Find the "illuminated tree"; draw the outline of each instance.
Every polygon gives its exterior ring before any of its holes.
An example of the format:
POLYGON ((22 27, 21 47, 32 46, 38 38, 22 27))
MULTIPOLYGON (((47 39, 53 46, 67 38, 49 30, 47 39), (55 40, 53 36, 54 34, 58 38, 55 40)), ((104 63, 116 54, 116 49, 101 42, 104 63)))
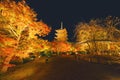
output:
POLYGON ((29 45, 30 43, 31 45, 31 39, 35 39, 36 38, 37 40, 36 34, 40 36, 44 36, 48 34, 50 32, 50 28, 45 24, 41 21, 38 21, 36 18, 36 13, 26 4, 24 0, 16 2, 13 0, 4 0, 0 1, 0 35, 2 36, 3 40, 0 40, 5 42, 3 44, 1 41, 0 45, 1 43, 0 49, 1 49, 4 51, 0 53, 1 56, 1 54, 3 55, 7 54, 4 60, 3 65, 4 63, 2 70, 0 71, 4 72, 7 71, 8 67, 9 66, 7 66, 12 58, 13 57, 16 55, 17 55, 21 56, 22 54, 26 55, 26 53, 29 53, 30 49, 31 49, 29 45), (8 43, 12 43, 9 46, 8 43), (7 39, 8 41, 7 41, 3 39, 7 39), (12 42, 9 42, 11 41, 12 41, 12 42), (14 42, 13 44, 13 42, 13 40, 14 42))
POLYGON ((38 39, 33 39, 29 42, 31 42, 30 47, 30 51, 28 51, 34 53, 34 54, 36 57, 36 59, 39 57, 41 52, 44 52, 47 56, 48 52, 52 51, 51 50, 51 46, 50 42, 46 41, 48 40, 38 39))
POLYGON ((117 18, 108 17, 104 20, 97 19, 93 20, 89 20, 91 21, 88 23, 81 23, 77 25, 75 30, 76 34, 75 32, 76 39, 81 45, 85 43, 87 43, 90 51, 91 49, 92 51, 92 53, 98 54, 101 50, 105 50, 107 48, 103 46, 103 44, 106 45, 110 44, 109 43, 109 41, 116 41, 117 39, 117 42, 120 38, 119 39, 120 33, 120 31, 116 28, 115 28, 118 24, 119 26, 120 21, 119 18, 115 17, 117 18))
MULTIPOLYGON (((83 46, 83 44, 87 43, 88 47, 88 50, 92 53, 96 53, 99 49, 97 45, 98 40, 99 41, 103 41, 107 39, 107 33, 104 28, 100 25, 98 24, 97 20, 92 20, 88 23, 81 23, 77 25, 75 30, 76 32, 75 36, 76 34, 76 39, 80 44, 81 45, 83 46)), ((81 48, 85 48, 85 49, 81 49, 81 50, 85 50, 86 49, 85 47, 81 47, 81 48)))
MULTIPOLYGON (((76 39, 82 46, 82 42, 83 44, 86 43, 87 43, 90 51, 92 48, 93 50, 97 49, 96 44, 96 40, 103 40, 105 38, 105 34, 106 35, 104 30, 100 27, 99 26, 98 24, 97 26, 95 22, 94 24, 92 20, 90 23, 81 23, 77 25, 76 30, 76 39)), ((82 50, 84 50, 83 48, 82 50)))
POLYGON ((64 52, 68 52, 72 50, 71 45, 70 43, 61 41, 54 41, 50 44, 52 45, 52 50, 53 52, 57 52, 58 54, 64 52))
POLYGON ((120 38, 119 39, 120 35, 120 31, 116 28, 120 25, 120 19, 117 17, 108 16, 108 18, 107 16, 105 20, 104 21, 104 25, 106 28, 107 34, 107 38, 110 40, 119 40, 120 38))
POLYGON ((95 40, 106 40, 107 38, 107 33, 105 29, 105 27, 104 29, 101 25, 97 24, 96 20, 92 20, 88 23, 82 23, 82 22, 76 26, 75 32, 77 33, 75 33, 76 39, 78 42, 83 42, 95 40))

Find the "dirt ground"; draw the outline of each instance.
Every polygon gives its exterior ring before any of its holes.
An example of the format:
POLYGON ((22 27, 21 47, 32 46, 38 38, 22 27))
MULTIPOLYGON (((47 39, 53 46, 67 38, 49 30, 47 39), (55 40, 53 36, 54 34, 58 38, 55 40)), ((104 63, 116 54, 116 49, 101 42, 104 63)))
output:
POLYGON ((40 60, 38 61, 34 61, 24 65, 21 65, 23 66, 19 68, 12 72, 5 75, 0 80, 120 80, 120 65, 116 64, 112 65, 103 64, 93 63, 86 62, 81 60, 77 61, 76 60, 74 56, 59 56, 55 57, 49 58, 48 63, 45 62, 45 59, 40 60), (27 77, 26 75, 27 73, 27 77), (20 75, 21 74, 23 75, 20 75))

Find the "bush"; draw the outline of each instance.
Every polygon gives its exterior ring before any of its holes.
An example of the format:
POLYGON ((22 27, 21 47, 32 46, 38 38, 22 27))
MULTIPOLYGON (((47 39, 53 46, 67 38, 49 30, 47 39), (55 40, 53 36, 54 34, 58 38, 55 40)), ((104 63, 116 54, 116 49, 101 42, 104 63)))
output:
POLYGON ((83 54, 87 54, 87 52, 85 51, 80 51, 77 53, 83 54))
POLYGON ((42 52, 41 51, 40 56, 45 56, 50 57, 54 54, 52 52, 48 52, 46 53, 42 52))
POLYGON ((25 63, 35 60, 32 58, 24 58, 23 61, 23 63, 25 63))
POLYGON ((46 56, 45 53, 41 52, 40 55, 41 56, 46 56))
POLYGON ((24 63, 23 62, 23 60, 19 58, 17 58, 12 60, 11 59, 10 64, 15 64, 16 65, 24 63))

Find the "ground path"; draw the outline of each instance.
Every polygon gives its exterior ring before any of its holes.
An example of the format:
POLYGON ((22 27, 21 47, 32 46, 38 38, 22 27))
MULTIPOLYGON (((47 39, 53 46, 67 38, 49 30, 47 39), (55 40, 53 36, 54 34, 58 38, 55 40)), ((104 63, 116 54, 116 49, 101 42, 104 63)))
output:
POLYGON ((3 78, 0 79, 1 80, 120 80, 120 70, 119 65, 107 65, 103 64, 91 63, 83 61, 79 60, 81 61, 76 61, 74 57, 72 56, 57 56, 59 57, 54 57, 50 58, 48 63, 45 63, 45 59, 41 59, 37 61, 35 61, 28 63, 17 69, 3 78), (6 78, 9 77, 9 79, 6 78))

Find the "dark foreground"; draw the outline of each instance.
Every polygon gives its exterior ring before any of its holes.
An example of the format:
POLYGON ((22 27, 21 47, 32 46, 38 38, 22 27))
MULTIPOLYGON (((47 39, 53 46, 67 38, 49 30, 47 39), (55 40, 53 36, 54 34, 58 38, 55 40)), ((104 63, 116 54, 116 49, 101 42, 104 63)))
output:
POLYGON ((6 75, 2 75, 5 77, 1 77, 1 79, 0 80, 120 80, 120 66, 115 64, 113 65, 99 64, 95 63, 91 63, 83 61, 79 60, 81 61, 76 61, 74 57, 72 56, 57 56, 59 57, 54 57, 49 59, 48 63, 45 63, 44 60, 34 61, 24 65, 21 65, 23 66, 17 69, 13 70, 13 72, 9 73, 7 73, 6 75))

